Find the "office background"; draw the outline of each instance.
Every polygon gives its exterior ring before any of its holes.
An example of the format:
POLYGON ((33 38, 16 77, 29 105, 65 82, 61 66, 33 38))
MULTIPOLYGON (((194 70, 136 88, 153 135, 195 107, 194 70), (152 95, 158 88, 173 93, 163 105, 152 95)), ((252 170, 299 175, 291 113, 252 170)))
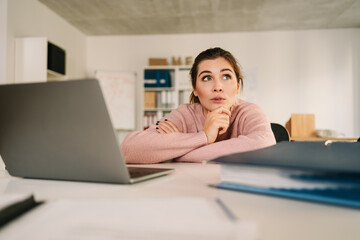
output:
MULTIPOLYGON (((68 79, 94 77, 96 70, 128 71, 139 72, 147 63, 149 57, 161 57, 165 58, 190 56, 194 57, 201 51, 210 47, 220 46, 232 52, 238 60, 245 72, 245 86, 244 97, 260 105, 269 117, 270 121, 285 124, 291 113, 314 113, 316 117, 316 129, 333 129, 350 137, 360 136, 360 83, 359 65, 360 61, 360 28, 345 29, 295 30, 223 33, 144 35, 87 36, 78 30, 37 0, 0 0, 0 51, 2 52, 0 60, 0 83, 12 83, 14 79, 14 46, 16 37, 45 37, 66 49, 67 57, 66 66, 68 79)), ((141 86, 140 78, 136 83, 141 86)), ((143 102, 137 101, 137 107, 143 102)))

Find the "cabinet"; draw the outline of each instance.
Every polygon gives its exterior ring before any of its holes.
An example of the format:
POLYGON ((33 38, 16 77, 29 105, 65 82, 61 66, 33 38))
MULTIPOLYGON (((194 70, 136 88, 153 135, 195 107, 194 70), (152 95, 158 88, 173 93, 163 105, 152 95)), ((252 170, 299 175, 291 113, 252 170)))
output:
POLYGON ((47 38, 43 37, 29 37, 25 38, 17 38, 15 44, 15 83, 34 82, 41 82, 57 80, 65 80, 66 76, 47 69, 48 63, 48 43, 47 38))
POLYGON ((172 110, 176 108, 181 104, 185 103, 189 103, 189 98, 192 91, 191 81, 189 76, 190 66, 150 66, 143 69, 143 99, 143 106, 142 111, 143 121, 142 125, 143 129, 147 128, 152 124, 153 124, 172 110))

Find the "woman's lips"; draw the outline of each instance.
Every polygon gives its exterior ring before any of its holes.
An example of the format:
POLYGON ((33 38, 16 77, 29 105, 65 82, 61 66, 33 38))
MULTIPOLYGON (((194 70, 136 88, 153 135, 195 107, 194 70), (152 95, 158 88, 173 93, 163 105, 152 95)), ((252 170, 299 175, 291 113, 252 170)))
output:
POLYGON ((226 100, 224 99, 226 98, 218 97, 214 97, 216 98, 212 98, 211 101, 215 103, 221 103, 226 100))

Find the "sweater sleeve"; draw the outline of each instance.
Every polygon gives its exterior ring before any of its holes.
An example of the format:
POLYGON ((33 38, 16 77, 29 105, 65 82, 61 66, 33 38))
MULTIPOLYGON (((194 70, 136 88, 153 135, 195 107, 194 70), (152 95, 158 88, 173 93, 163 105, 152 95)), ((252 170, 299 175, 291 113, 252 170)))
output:
MULTIPOLYGON (((276 144, 276 142, 271 127, 270 123, 264 112, 256 104, 251 104, 247 109, 245 114, 236 121, 234 128, 239 128, 241 133, 236 137, 203 146, 196 149, 178 158, 177 161, 194 162, 203 162, 221 156, 235 153, 255 150, 276 144)), ((236 129, 232 129, 233 132, 236 129)))
POLYGON ((207 139, 204 132, 186 133, 186 125, 183 121, 187 117, 182 115, 184 109, 180 110, 177 109, 171 112, 166 118, 173 122, 179 128, 180 132, 178 133, 161 134, 156 131, 156 125, 152 125, 146 131, 136 131, 128 134, 121 145, 121 146, 126 163, 144 163, 142 164, 156 163, 176 158, 185 154, 195 149, 206 145, 207 139))

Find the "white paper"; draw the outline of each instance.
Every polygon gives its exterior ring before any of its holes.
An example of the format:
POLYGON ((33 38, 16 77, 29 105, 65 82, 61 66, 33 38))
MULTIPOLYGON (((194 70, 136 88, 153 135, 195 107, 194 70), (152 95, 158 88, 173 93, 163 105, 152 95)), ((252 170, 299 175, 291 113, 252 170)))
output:
POLYGON ((2 229, 0 233, 0 239, 29 239, 29 235, 33 239, 65 239, 69 240, 76 239, 155 239, 159 240, 186 239, 203 240, 220 239, 254 239, 256 234, 254 224, 246 222, 231 221, 214 200, 199 198, 172 198, 168 199, 111 200, 88 200, 82 201, 62 200, 46 203, 25 216, 2 229))

